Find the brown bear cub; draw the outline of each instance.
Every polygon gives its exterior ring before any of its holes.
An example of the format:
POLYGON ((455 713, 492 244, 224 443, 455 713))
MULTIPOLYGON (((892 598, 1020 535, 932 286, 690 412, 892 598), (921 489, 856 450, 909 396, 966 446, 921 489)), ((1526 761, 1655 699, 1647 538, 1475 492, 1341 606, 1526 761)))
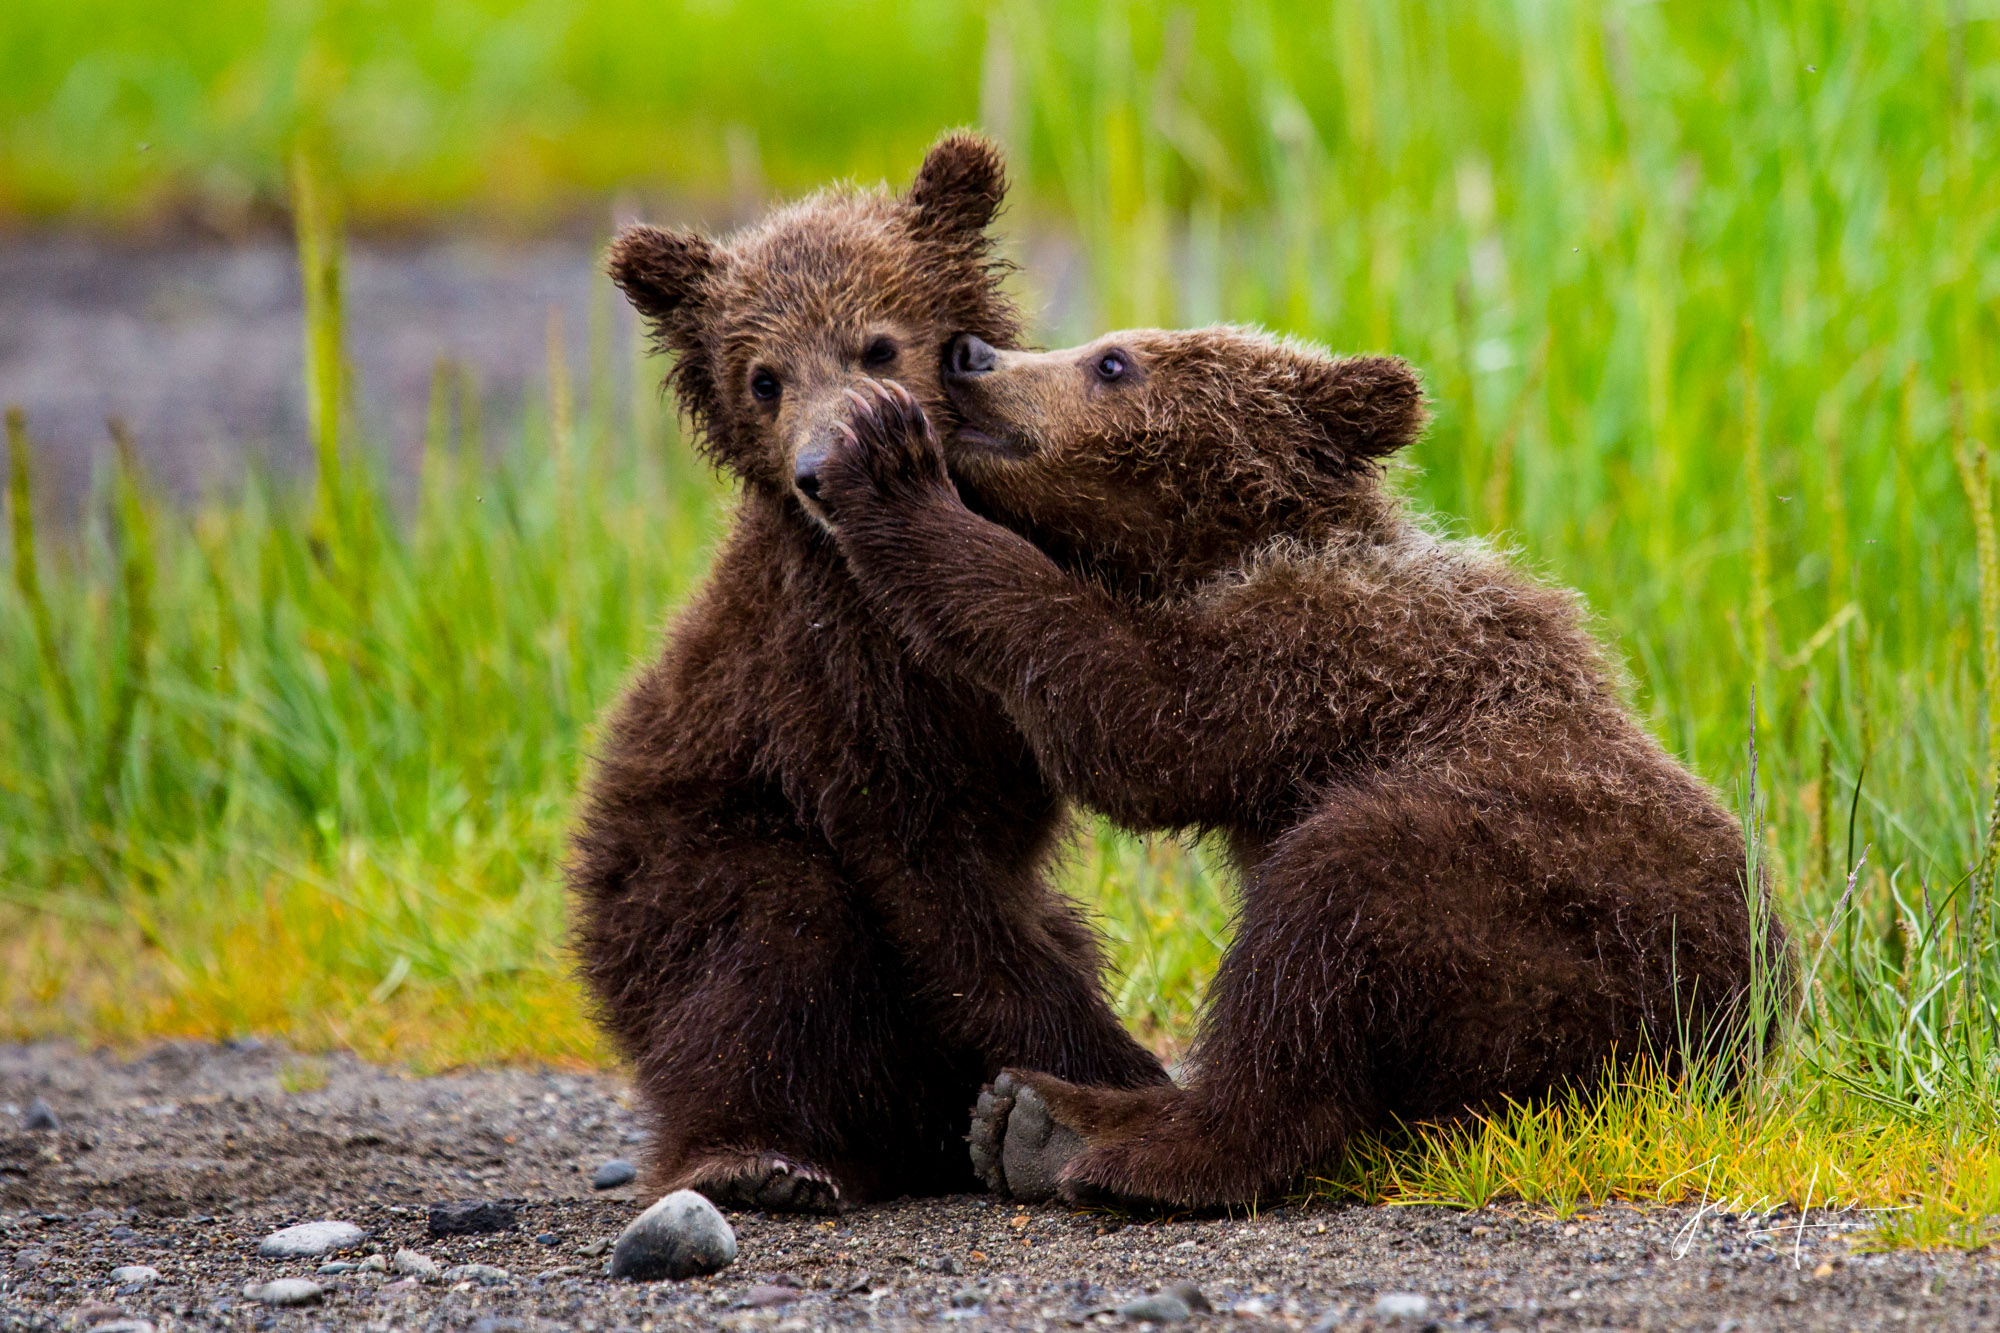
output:
POLYGON ((1253 1200, 1334 1159, 1352 1134, 1596 1084, 1608 1061, 1698 1049, 1743 1031, 1759 953, 1783 969, 1784 936, 1746 895, 1744 843, 1735 820, 1632 719, 1572 596, 1537 584, 1481 548, 1428 535, 1381 484, 1379 460, 1415 438, 1425 418, 1419 384, 1401 361, 1334 358, 1244 331, 1117 333, 1083 348, 1032 355, 961 338, 946 362, 951 438, 942 448, 918 399, 892 385, 858 395, 846 441, 822 470, 820 493, 856 579, 928 667, 976 682, 997 697, 1058 787, 1128 827, 1220 833, 1242 880, 1237 933, 1214 982, 1185 1086, 1113 1088, 1030 1067, 1012 1070, 981 1098, 972 1133, 974 1159, 990 1186, 1019 1195, 1202 1206, 1253 1200))
POLYGON ((843 390, 870 375, 895 375, 928 406, 941 409, 940 355, 959 329, 1005 346, 1018 332, 986 230, 1005 192, 1000 158, 987 142, 960 134, 934 147, 905 195, 832 190, 785 209, 727 242, 635 225, 613 243, 610 273, 675 358, 671 380, 708 456, 741 482, 740 508, 705 586, 673 624, 663 658, 637 677, 613 715, 574 841, 571 870, 582 968, 605 1025, 632 1066, 653 1133, 647 1184, 656 1192, 691 1186, 724 1204, 826 1212, 872 1198, 973 1188, 963 1126, 982 1084, 1010 1065, 1049 1070, 1084 1084, 1137 1088, 1165 1081, 1157 1061, 1123 1031, 1104 998, 1094 937, 1046 877, 1065 811, 997 697, 921 664, 861 591, 814 506, 815 473, 847 411, 843 390))

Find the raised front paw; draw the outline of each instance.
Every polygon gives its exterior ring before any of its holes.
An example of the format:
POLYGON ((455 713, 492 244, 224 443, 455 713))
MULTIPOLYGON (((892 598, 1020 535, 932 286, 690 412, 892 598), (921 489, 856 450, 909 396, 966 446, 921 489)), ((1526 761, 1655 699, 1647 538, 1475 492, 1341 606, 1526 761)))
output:
POLYGON ((1032 1086, 1009 1071, 982 1090, 974 1112, 968 1140, 974 1171, 994 1192, 1031 1202, 1054 1198, 1060 1191, 1060 1176, 1064 1166, 1087 1147, 1082 1134, 1055 1119, 1044 1097, 1032 1086))
POLYGON ((844 505, 851 509, 857 500, 895 501, 953 493, 938 438, 921 404, 898 382, 871 380, 847 392, 852 406, 850 420, 840 426, 842 437, 821 469, 820 500, 838 521, 844 505))

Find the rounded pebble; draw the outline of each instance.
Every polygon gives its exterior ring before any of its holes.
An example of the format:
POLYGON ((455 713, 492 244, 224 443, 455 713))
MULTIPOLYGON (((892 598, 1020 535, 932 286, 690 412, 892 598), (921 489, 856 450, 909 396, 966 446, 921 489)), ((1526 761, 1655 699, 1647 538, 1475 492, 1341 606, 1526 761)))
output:
POLYGON ((358 1271, 369 1272, 387 1272, 389 1268, 389 1261, 385 1256, 378 1252, 369 1255, 358 1264, 358 1271))
POLYGON ((592 1189, 605 1190, 621 1187, 630 1183, 636 1178, 636 1169, 630 1161, 620 1158, 606 1161, 597 1167, 591 1178, 592 1189))
POLYGON ((146 1319, 131 1317, 118 1317, 106 1322, 88 1324, 88 1333, 157 1333, 156 1324, 146 1319))
POLYGON ((1374 1306, 1375 1317, 1388 1319, 1423 1318, 1429 1313, 1430 1301, 1428 1297, 1414 1293, 1388 1293, 1378 1297, 1374 1306))
POLYGON ((614 1247, 609 1269, 611 1277, 644 1281, 685 1278, 712 1273, 732 1263, 738 1254, 734 1231, 710 1201, 695 1191, 682 1189, 657 1201, 623 1230, 614 1247))
POLYGON ((263 1304, 275 1306, 301 1306, 316 1303, 321 1297, 323 1289, 316 1282, 301 1278, 280 1278, 260 1284, 246 1285, 242 1292, 246 1298, 263 1304))
POLYGON ((258 1246, 258 1255, 268 1258, 294 1258, 313 1257, 354 1247, 364 1239, 366 1234, 358 1225, 343 1221, 323 1220, 284 1228, 265 1237, 258 1246))
POLYGON ((1207 1297, 1193 1281, 1181 1280, 1169 1284, 1163 1288, 1163 1292, 1180 1298, 1188 1307, 1191 1313, 1213 1313, 1214 1307, 1207 1297))
POLYGON ((430 1205, 428 1212, 428 1230, 433 1237, 493 1233, 514 1227, 516 1217, 514 1204, 490 1200, 467 1200, 430 1205))
POLYGON ((535 1239, 537 1243, 547 1246, 553 1246, 560 1242, 559 1234, 552 1232, 544 1232, 536 1235, 535 1239))
POLYGON ((469 1263, 455 1266, 443 1271, 443 1279, 452 1282, 468 1281, 486 1285, 495 1285, 512 1281, 511 1274, 507 1269, 481 1263, 469 1263))
POLYGON ((404 1249, 396 1252, 390 1263, 391 1268, 399 1275, 414 1277, 424 1281, 437 1281, 442 1275, 442 1270, 434 1260, 416 1251, 404 1249))
POLYGON ((1187 1302, 1171 1292, 1161 1292, 1125 1303, 1117 1308, 1117 1313, 1128 1320, 1161 1323, 1184 1321, 1190 1317, 1191 1311, 1187 1302))
POLYGON ((160 1280, 161 1274, 157 1269, 148 1265, 125 1265, 113 1269, 110 1274, 111 1281, 116 1285, 147 1284, 160 1280))
POLYGON ((23 1117, 23 1127, 30 1131, 56 1131, 60 1129, 60 1121, 47 1101, 39 1096, 30 1102, 23 1117))

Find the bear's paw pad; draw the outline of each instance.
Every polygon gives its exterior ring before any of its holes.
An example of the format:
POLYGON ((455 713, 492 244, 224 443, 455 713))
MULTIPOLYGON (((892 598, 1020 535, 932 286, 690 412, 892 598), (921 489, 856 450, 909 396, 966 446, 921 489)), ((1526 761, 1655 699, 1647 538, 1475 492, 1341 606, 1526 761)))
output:
POLYGON ((1058 1194, 1058 1180, 1065 1165, 1088 1146, 1080 1133, 1054 1119, 1044 1098, 1032 1087, 1005 1073, 980 1095, 968 1137, 974 1170, 991 1189, 1025 1202, 1048 1200, 1058 1194))

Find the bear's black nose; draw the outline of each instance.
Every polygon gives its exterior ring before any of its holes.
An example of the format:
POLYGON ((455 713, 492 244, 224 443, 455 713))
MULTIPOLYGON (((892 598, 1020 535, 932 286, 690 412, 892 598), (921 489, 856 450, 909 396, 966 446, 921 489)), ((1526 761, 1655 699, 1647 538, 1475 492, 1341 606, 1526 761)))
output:
POLYGON ((954 338, 948 348, 945 360, 947 376, 968 377, 992 372, 997 367, 997 354, 993 348, 975 335, 962 333, 954 338))
POLYGON ((808 498, 816 501, 819 497, 819 470, 826 457, 826 449, 808 449, 800 452, 795 461, 794 483, 797 490, 808 498))

